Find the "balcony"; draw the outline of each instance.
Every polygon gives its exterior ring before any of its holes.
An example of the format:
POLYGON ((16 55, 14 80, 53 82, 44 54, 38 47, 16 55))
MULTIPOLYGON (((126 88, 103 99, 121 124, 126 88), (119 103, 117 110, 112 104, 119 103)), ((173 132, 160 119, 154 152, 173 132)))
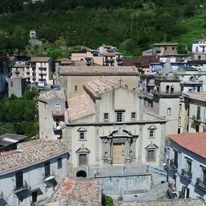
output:
POLYGON ((52 187, 56 185, 57 183, 56 178, 55 180, 55 176, 52 172, 52 174, 45 176, 44 179, 45 184, 49 187, 52 187))
POLYGON ((17 194, 24 192, 30 189, 29 188, 29 187, 27 182, 25 180, 22 185, 17 185, 14 189, 14 193, 17 194))
POLYGON ((46 82, 46 79, 40 78, 39 81, 44 82, 46 82))
POLYGON ((178 195, 176 188, 174 183, 169 183, 168 186, 168 191, 169 197, 173 199, 177 197, 178 195))
POLYGON ((174 160, 170 160, 170 164, 169 165, 171 170, 177 170, 178 164, 177 166, 177 162, 176 164, 174 160))
POLYGON ((187 171, 184 169, 182 169, 182 171, 181 176, 185 179, 189 181, 191 181, 192 177, 192 173, 188 171, 187 171))
POLYGON ((105 62, 107 64, 113 64, 114 63, 114 59, 106 59, 105 62))
POLYGON ((199 116, 193 115, 192 117, 193 121, 197 123, 201 123, 202 122, 202 118, 199 116))
POLYGON ((206 192, 206 182, 203 181, 199 178, 197 178, 196 185, 197 187, 205 192, 206 192))

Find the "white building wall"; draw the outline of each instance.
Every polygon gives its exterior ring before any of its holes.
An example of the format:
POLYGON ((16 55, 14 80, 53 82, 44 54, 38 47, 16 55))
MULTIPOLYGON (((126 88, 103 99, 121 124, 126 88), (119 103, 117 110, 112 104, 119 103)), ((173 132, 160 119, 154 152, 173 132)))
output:
MULTIPOLYGON (((44 174, 44 164, 45 162, 35 165, 19 170, 17 170, 14 172, 3 175, 0 174, 0 193, 2 194, 2 198, 10 205, 19 206, 26 206, 31 205, 32 201, 32 191, 34 191, 38 189, 38 190, 42 192, 38 195, 37 200, 38 201, 44 200, 50 196, 53 191, 53 187, 49 187, 45 184, 44 179, 45 181, 44 174), (27 182, 28 186, 28 190, 25 191, 20 193, 19 194, 24 197, 23 200, 19 200, 18 196, 14 193, 14 189, 16 186, 16 182, 15 173, 19 171, 23 171, 23 180, 27 182)), ((67 154, 64 154, 50 160, 50 167, 51 175, 53 174, 54 175, 57 182, 58 182, 64 178, 67 177, 68 171, 68 158, 67 154), (57 168, 57 158, 61 158, 60 157, 62 158, 62 168, 60 169, 57 168)))

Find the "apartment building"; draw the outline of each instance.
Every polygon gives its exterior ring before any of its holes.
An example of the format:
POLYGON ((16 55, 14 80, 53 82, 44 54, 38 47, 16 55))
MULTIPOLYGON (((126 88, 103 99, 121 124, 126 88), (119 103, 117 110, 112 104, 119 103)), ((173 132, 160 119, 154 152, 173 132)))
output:
POLYGON ((206 200, 206 154, 205 150, 206 144, 206 135, 205 131, 200 133, 185 133, 173 135, 168 135, 167 152, 167 168, 169 179, 169 184, 168 193, 171 198, 190 198, 194 199, 199 198, 206 200))
POLYGON ((189 132, 201 132, 206 131, 205 122, 206 124, 206 107, 205 109, 206 101, 206 92, 202 91, 203 92, 198 92, 186 94, 184 95, 185 97, 185 111, 186 109, 185 115, 185 119, 187 119, 187 126, 186 130, 189 132))
POLYGON ((30 81, 32 82, 36 82, 46 84, 52 84, 53 82, 53 75, 52 77, 53 71, 52 72, 53 66, 53 62, 51 58, 52 57, 32 57, 30 61, 30 69, 31 75, 30 73, 31 78, 30 81))
POLYGON ((206 60, 206 40, 202 39, 203 40, 198 40, 193 42, 192 47, 192 60, 206 60))
POLYGON ((27 142, 21 143, 17 146, 17 150, 13 150, 6 152, 0 153, 0 205, 3 206, 7 205, 24 206, 33 205, 38 203, 43 202, 50 197, 57 183, 67 176, 68 172, 67 164, 68 160, 68 153, 67 148, 64 143, 60 141, 44 140, 34 140, 27 142))

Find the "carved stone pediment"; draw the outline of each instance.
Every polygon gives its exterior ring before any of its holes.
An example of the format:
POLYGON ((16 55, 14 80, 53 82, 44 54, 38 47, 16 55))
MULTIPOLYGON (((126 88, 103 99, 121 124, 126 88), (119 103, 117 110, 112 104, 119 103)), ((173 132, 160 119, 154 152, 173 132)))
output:
POLYGON ((79 148, 76 152, 77 153, 90 153, 90 150, 83 145, 81 145, 83 146, 79 148))
POLYGON ((110 138, 119 137, 123 137, 132 138, 133 136, 129 131, 122 129, 124 130, 116 130, 111 133, 108 135, 110 138))

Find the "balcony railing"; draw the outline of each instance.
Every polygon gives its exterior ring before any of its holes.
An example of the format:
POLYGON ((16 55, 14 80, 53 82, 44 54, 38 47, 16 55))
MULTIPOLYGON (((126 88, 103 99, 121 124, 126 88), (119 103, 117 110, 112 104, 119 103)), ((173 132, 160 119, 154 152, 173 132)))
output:
POLYGON ((191 181, 192 177, 192 173, 188 171, 187 171, 184 169, 182 169, 182 171, 181 176, 186 179, 186 180, 191 181))
POLYGON ((173 199, 177 197, 178 196, 176 188, 174 183, 169 183, 168 186, 168 193, 171 199, 172 198, 173 199))
POLYGON ((23 192, 29 189, 29 188, 28 184, 25 180, 22 185, 16 186, 14 189, 14 193, 16 194, 22 192, 23 192))
POLYGON ((202 122, 202 118, 199 116, 193 115, 192 117, 193 121, 198 122, 198 123, 202 122))
POLYGON ((205 192, 206 192, 206 182, 201 180, 202 179, 198 178, 197 177, 196 186, 205 192))
POLYGON ((175 170, 177 170, 177 166, 178 168, 177 162, 176 164, 174 160, 170 160, 170 169, 175 170))

